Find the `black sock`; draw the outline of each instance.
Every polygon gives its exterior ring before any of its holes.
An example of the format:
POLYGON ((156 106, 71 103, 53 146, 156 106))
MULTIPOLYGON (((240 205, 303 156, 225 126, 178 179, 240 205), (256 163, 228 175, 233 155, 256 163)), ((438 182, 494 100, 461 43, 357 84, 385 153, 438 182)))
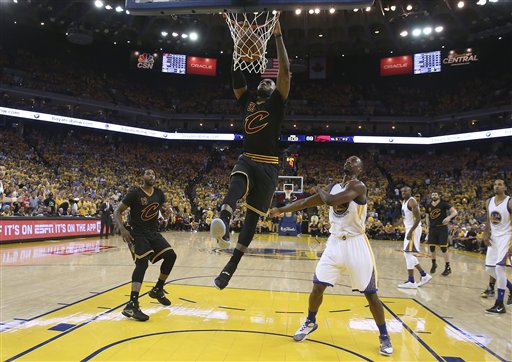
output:
POLYGON ((448 267, 446 268, 450 267, 450 262, 446 262, 445 267, 448 267))
POLYGON ((436 259, 432 259, 432 265, 436 265, 436 259))
POLYGON ((157 283, 156 283, 155 287, 159 289, 163 289, 165 281, 165 280, 158 279, 157 283))
POLYGON ((231 215, 232 216, 230 212, 227 210, 222 210, 220 213, 220 217, 223 221, 228 228, 230 224, 231 215))
POLYGON ((495 284, 495 282, 490 282, 489 285, 489 289, 494 290, 495 284))
POLYGON ((137 292, 132 291, 130 295, 130 301, 133 302, 137 302, 139 294, 138 290, 137 292))

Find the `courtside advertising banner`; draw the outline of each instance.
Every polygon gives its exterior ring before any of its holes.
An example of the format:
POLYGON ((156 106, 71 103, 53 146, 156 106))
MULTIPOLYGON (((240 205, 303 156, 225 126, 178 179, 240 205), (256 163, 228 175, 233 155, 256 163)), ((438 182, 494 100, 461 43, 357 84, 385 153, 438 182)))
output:
POLYGON ((404 56, 394 57, 382 58, 380 62, 380 76, 389 76, 407 74, 413 74, 413 59, 411 55, 406 55, 404 56))
POLYGON ((204 58, 200 57, 188 56, 187 59, 187 71, 186 69, 187 74, 193 74, 209 76, 216 76, 217 58, 204 58))
POLYGON ((69 219, 65 218, 57 219, 43 219, 5 218, 0 220, 0 243, 16 241, 43 240, 44 239, 92 236, 99 235, 101 223, 99 219, 69 219))

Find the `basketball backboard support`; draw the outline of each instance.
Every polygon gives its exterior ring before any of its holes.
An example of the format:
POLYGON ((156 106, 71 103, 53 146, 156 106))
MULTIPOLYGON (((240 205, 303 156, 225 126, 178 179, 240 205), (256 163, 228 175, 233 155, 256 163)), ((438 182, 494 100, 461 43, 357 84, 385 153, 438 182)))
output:
POLYGON ((303 187, 303 176, 278 176, 278 183, 276 188, 275 193, 285 193, 286 191, 290 191, 294 194, 300 194, 304 192, 303 187))
POLYGON ((325 10, 332 8, 339 9, 347 9, 362 8, 373 5, 374 0, 126 0, 126 9, 136 15, 160 15, 183 14, 206 14, 218 12, 242 12, 271 11, 276 10, 280 11, 291 10, 298 8, 306 9, 313 8, 319 8, 325 10))

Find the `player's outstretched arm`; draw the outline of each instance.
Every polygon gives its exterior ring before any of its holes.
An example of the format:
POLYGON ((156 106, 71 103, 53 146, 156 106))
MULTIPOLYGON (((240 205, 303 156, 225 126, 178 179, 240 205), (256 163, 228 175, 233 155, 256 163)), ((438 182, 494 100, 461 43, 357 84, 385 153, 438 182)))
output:
POLYGON ((316 206, 320 206, 324 204, 317 193, 307 198, 299 200, 279 208, 272 208, 269 213, 269 217, 275 217, 281 214, 289 212, 293 212, 316 206))
POLYGON ((327 191, 317 186, 315 190, 318 194, 324 203, 329 206, 336 206, 340 205, 345 204, 357 198, 358 196, 366 194, 366 186, 360 181, 355 182, 349 182, 344 190, 336 194, 331 194, 327 191))
POLYGON ((121 202, 114 212, 114 221, 120 231, 122 237, 125 242, 132 241, 133 241, 133 238, 129 232, 124 226, 122 220, 122 216, 121 218, 122 213, 128 209, 128 206, 121 202))
POLYGON ((276 23, 273 34, 275 39, 278 58, 279 66, 279 70, 276 85, 276 87, 285 102, 288 98, 290 87, 290 81, 291 75, 288 55, 286 50, 282 36, 280 22, 279 19, 276 23))

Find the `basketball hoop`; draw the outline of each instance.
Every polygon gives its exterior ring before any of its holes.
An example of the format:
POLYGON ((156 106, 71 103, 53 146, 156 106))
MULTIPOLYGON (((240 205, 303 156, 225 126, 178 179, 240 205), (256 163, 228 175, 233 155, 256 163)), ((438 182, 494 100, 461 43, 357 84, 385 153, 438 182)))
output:
POLYGON ((234 70, 239 70, 257 73, 263 73, 267 67, 266 51, 268 41, 272 35, 276 23, 279 17, 279 12, 275 11, 262 11, 264 12, 244 13, 223 13, 224 18, 229 28, 234 44, 233 58, 234 64, 234 70))

